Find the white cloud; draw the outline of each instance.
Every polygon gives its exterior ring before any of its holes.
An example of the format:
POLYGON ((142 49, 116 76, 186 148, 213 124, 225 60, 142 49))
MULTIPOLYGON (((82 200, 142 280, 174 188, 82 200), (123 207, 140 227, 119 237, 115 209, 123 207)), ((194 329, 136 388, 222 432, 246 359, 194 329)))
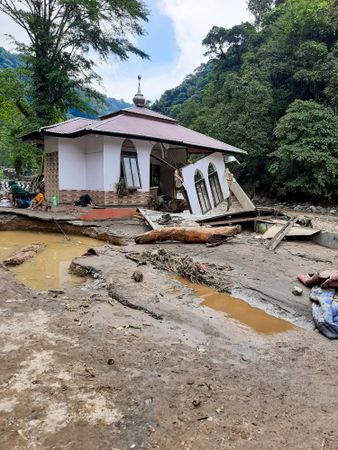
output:
MULTIPOLYGON (((129 76, 122 76, 118 74, 112 75, 109 71, 109 66, 104 65, 99 68, 98 72, 103 79, 103 87, 98 88, 110 97, 121 98, 128 102, 132 102, 132 99, 137 90, 137 78, 138 74, 142 74, 142 70, 131 70, 129 76)), ((142 91, 147 99, 154 100, 159 97, 165 90, 177 86, 186 75, 176 72, 171 64, 166 67, 154 67, 153 74, 142 77, 142 91)))
POLYGON ((131 64, 127 76, 121 77, 118 71, 109 75, 103 67, 98 70, 103 77, 107 93, 111 96, 125 99, 130 102, 136 88, 137 73, 147 73, 142 82, 143 91, 147 98, 154 100, 160 96, 165 90, 177 86, 188 74, 193 72, 205 59, 203 55, 206 50, 202 45, 202 41, 212 26, 217 25, 229 28, 237 24, 250 20, 250 15, 247 9, 246 0, 210 0, 206 1, 198 0, 156 0, 160 10, 170 18, 174 29, 176 42, 180 51, 178 58, 168 63, 164 66, 153 65, 152 71, 144 64, 138 64, 136 68, 131 64))
POLYGON ((246 0, 210 0, 206 1, 186 0, 158 0, 161 8, 165 14, 169 16, 173 23, 176 41, 181 51, 180 57, 176 68, 181 72, 186 74, 194 70, 204 59, 203 54, 205 50, 202 45, 202 41, 214 24, 228 28, 245 21, 250 20, 249 13, 246 8, 246 0))
POLYGON ((14 48, 13 42, 5 35, 12 35, 16 40, 22 42, 27 43, 29 42, 27 33, 8 16, 0 11, 0 45, 8 50, 13 50, 14 48))
MULTIPOLYGON (((175 39, 180 52, 177 58, 162 65, 155 64, 150 61, 135 61, 135 57, 128 65, 112 58, 108 63, 97 62, 97 71, 103 79, 103 85, 99 88, 109 96, 117 98, 124 98, 127 102, 131 100, 137 88, 137 77, 139 73, 143 74, 142 89, 147 98, 154 100, 160 96, 165 90, 175 87, 190 73, 206 59, 202 56, 205 51, 201 43, 204 38, 213 25, 223 26, 229 28, 234 25, 251 19, 246 7, 246 0, 153 0, 164 15, 168 16, 172 23, 175 39)), ((5 33, 14 34, 17 39, 27 41, 26 33, 6 16, 0 12, 1 46, 12 50, 12 45, 3 38, 5 33)), ((156 20, 156 14, 149 19, 156 20)), ((152 0, 146 0, 148 4, 152 0)), ((158 39, 157 35, 154 39, 158 39)))

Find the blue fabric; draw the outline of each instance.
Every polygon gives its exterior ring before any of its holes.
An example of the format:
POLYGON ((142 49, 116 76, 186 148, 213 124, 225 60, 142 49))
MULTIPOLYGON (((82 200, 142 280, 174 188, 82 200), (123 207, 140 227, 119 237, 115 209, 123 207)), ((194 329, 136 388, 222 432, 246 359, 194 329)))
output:
POLYGON ((330 339, 338 339, 338 297, 336 293, 335 289, 328 289, 324 290, 319 287, 315 287, 311 289, 310 298, 313 302, 312 307, 312 315, 317 329, 325 336, 330 339))

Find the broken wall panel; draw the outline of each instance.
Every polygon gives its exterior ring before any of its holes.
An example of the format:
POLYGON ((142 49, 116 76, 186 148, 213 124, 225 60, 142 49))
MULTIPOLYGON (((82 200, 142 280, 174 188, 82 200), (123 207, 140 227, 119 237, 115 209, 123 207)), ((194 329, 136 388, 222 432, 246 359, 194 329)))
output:
POLYGON ((200 171, 203 176, 205 183, 207 194, 212 208, 215 208, 214 200, 214 196, 212 191, 212 187, 209 181, 209 167, 211 163, 217 172, 219 183, 224 201, 228 198, 230 194, 229 186, 228 185, 226 171, 223 155, 217 152, 203 158, 194 163, 187 166, 182 169, 182 173, 184 181, 183 184, 189 198, 191 209, 193 214, 199 214, 203 213, 200 200, 199 199, 195 184, 195 175, 200 171))

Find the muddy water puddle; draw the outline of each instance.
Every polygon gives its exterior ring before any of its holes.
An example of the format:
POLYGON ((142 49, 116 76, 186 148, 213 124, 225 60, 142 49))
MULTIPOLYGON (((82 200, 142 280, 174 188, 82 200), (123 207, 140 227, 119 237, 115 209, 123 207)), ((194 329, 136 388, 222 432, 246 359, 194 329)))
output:
POLYGON ((45 249, 30 260, 23 263, 22 265, 11 268, 17 279, 32 289, 42 290, 55 289, 62 289, 82 283, 84 279, 73 275, 68 272, 69 266, 73 258, 80 256, 90 247, 96 247, 102 245, 101 242, 91 238, 80 236, 70 236, 69 242, 62 234, 33 232, 25 231, 2 231, 0 234, 0 261, 4 260, 15 251, 25 246, 35 242, 40 242, 46 245, 45 249))
POLYGON ((195 284, 181 277, 174 277, 183 284, 194 290, 195 295, 203 299, 202 306, 206 306, 215 310, 220 311, 225 313, 226 317, 233 319, 250 328, 258 333, 267 335, 295 330, 297 327, 287 321, 275 317, 258 308, 252 306, 243 300, 232 296, 226 293, 220 293, 214 289, 206 286, 195 284))

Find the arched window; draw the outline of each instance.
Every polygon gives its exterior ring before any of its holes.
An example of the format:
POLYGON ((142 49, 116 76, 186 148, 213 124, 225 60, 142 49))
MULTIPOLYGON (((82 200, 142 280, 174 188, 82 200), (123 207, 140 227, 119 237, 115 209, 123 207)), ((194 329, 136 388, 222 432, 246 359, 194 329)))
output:
POLYGON ((209 182, 213 198, 214 204, 216 206, 220 204, 224 199, 222 190, 220 184, 218 174, 215 165, 212 163, 210 163, 208 169, 208 174, 209 182))
POLYGON ((198 198, 202 213, 204 214, 210 210, 211 210, 211 206, 206 186, 206 184, 201 171, 197 170, 195 174, 194 180, 195 182, 195 186, 198 198))
POLYGON ((127 189, 136 189, 141 188, 141 181, 138 163, 137 152, 135 146, 131 140, 127 139, 122 143, 121 158, 121 173, 126 185, 127 189))

